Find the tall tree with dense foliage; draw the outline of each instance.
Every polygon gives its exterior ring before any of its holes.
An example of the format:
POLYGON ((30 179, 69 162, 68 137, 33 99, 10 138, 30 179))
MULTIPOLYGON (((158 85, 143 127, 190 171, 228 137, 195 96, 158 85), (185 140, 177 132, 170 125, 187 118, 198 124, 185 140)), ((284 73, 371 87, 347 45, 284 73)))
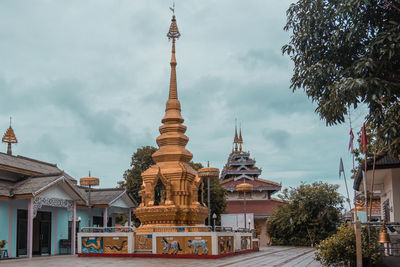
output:
MULTIPOLYGON (((152 159, 152 154, 157 151, 157 148, 150 146, 144 146, 138 149, 132 156, 131 161, 131 168, 125 171, 123 177, 123 181, 118 182, 119 186, 127 189, 127 190, 138 204, 142 203, 141 202, 141 198, 138 193, 141 189, 142 181, 141 173, 156 163, 152 159)), ((215 213, 218 217, 218 222, 220 219, 220 215, 224 212, 226 205, 226 190, 220 185, 218 180, 212 180, 210 183, 211 214, 215 213)), ((207 198, 207 181, 205 180, 203 184, 203 198, 206 202, 207 198)), ((203 165, 200 163, 191 162, 188 163, 196 170, 203 168, 203 165)), ((140 223, 133 214, 133 220, 136 226, 140 226, 140 223)))
POLYGON ((396 0, 301 0, 291 5, 287 12, 287 23, 284 29, 292 33, 289 43, 282 47, 283 53, 289 55, 294 63, 294 73, 291 80, 291 88, 294 90, 303 88, 310 99, 317 104, 316 112, 326 121, 327 125, 332 125, 343 122, 350 109, 358 107, 362 103, 369 108, 367 119, 379 139, 383 140, 394 156, 400 155, 400 3, 396 0))
POLYGON ((284 245, 307 245, 319 243, 327 237, 336 232, 336 228, 340 221, 340 212, 342 209, 343 198, 337 191, 339 186, 321 182, 315 182, 312 184, 302 184, 296 188, 284 189, 279 197, 288 203, 287 205, 281 205, 271 216, 267 222, 267 228, 273 244, 284 245))

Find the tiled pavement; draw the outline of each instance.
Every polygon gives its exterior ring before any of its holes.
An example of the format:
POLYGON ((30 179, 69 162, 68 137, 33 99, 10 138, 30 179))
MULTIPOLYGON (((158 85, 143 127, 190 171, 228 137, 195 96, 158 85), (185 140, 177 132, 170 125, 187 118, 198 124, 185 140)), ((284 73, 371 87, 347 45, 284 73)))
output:
POLYGON ((26 259, 6 260, 0 261, 0 267, 14 266, 33 267, 45 266, 54 267, 60 267, 107 266, 144 266, 168 267, 187 266, 205 266, 209 267, 214 266, 222 267, 227 266, 263 266, 286 267, 292 266, 301 267, 309 266, 311 267, 322 266, 314 260, 314 249, 306 247, 262 247, 259 252, 218 259, 176 259, 154 258, 93 258, 69 256, 36 257, 30 260, 26 259))

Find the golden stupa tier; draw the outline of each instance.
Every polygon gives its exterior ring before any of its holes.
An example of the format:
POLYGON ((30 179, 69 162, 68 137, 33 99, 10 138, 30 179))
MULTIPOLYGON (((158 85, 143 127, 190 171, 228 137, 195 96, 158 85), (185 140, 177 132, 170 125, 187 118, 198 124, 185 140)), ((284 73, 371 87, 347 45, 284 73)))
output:
POLYGON ((179 38, 180 34, 177 27, 175 16, 173 16, 170 29, 167 35, 172 41, 171 72, 169 93, 169 97, 166 106, 165 115, 162 120, 163 125, 159 127, 160 135, 156 140, 159 148, 152 156, 155 162, 154 165, 142 173, 143 182, 139 193, 142 201, 138 208, 134 211, 141 224, 136 233, 149 233, 154 231, 155 227, 165 227, 165 231, 173 231, 174 226, 195 226, 204 227, 204 221, 208 214, 207 207, 198 201, 198 192, 202 179, 198 174, 188 163, 193 156, 185 147, 189 140, 185 134, 186 130, 186 126, 182 125, 184 120, 181 115, 181 106, 178 98, 176 76, 175 41, 179 38))

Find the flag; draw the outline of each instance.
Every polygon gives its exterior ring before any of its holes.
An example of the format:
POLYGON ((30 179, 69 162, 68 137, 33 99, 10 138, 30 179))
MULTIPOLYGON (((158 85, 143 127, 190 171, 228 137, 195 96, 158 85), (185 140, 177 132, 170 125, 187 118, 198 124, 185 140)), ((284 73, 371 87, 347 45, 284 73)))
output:
POLYGON ((354 135, 352 131, 352 128, 351 128, 349 133, 350 137, 349 143, 348 150, 352 151, 353 145, 354 135))
POLYGON ((344 174, 344 170, 342 158, 340 158, 339 171, 339 179, 341 176, 342 171, 344 174))
POLYGON ((367 150, 367 146, 368 142, 366 134, 365 125, 365 124, 364 122, 362 129, 361 143, 363 147, 363 153, 366 154, 367 150))

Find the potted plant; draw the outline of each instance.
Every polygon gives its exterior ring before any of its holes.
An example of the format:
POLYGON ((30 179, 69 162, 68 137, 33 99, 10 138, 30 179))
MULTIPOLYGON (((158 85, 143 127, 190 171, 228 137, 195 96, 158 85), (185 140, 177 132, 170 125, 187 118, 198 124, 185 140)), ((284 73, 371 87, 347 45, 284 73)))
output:
POLYGON ((0 256, 2 252, 2 250, 5 246, 7 243, 7 241, 5 240, 1 240, 0 243, 0 256))

